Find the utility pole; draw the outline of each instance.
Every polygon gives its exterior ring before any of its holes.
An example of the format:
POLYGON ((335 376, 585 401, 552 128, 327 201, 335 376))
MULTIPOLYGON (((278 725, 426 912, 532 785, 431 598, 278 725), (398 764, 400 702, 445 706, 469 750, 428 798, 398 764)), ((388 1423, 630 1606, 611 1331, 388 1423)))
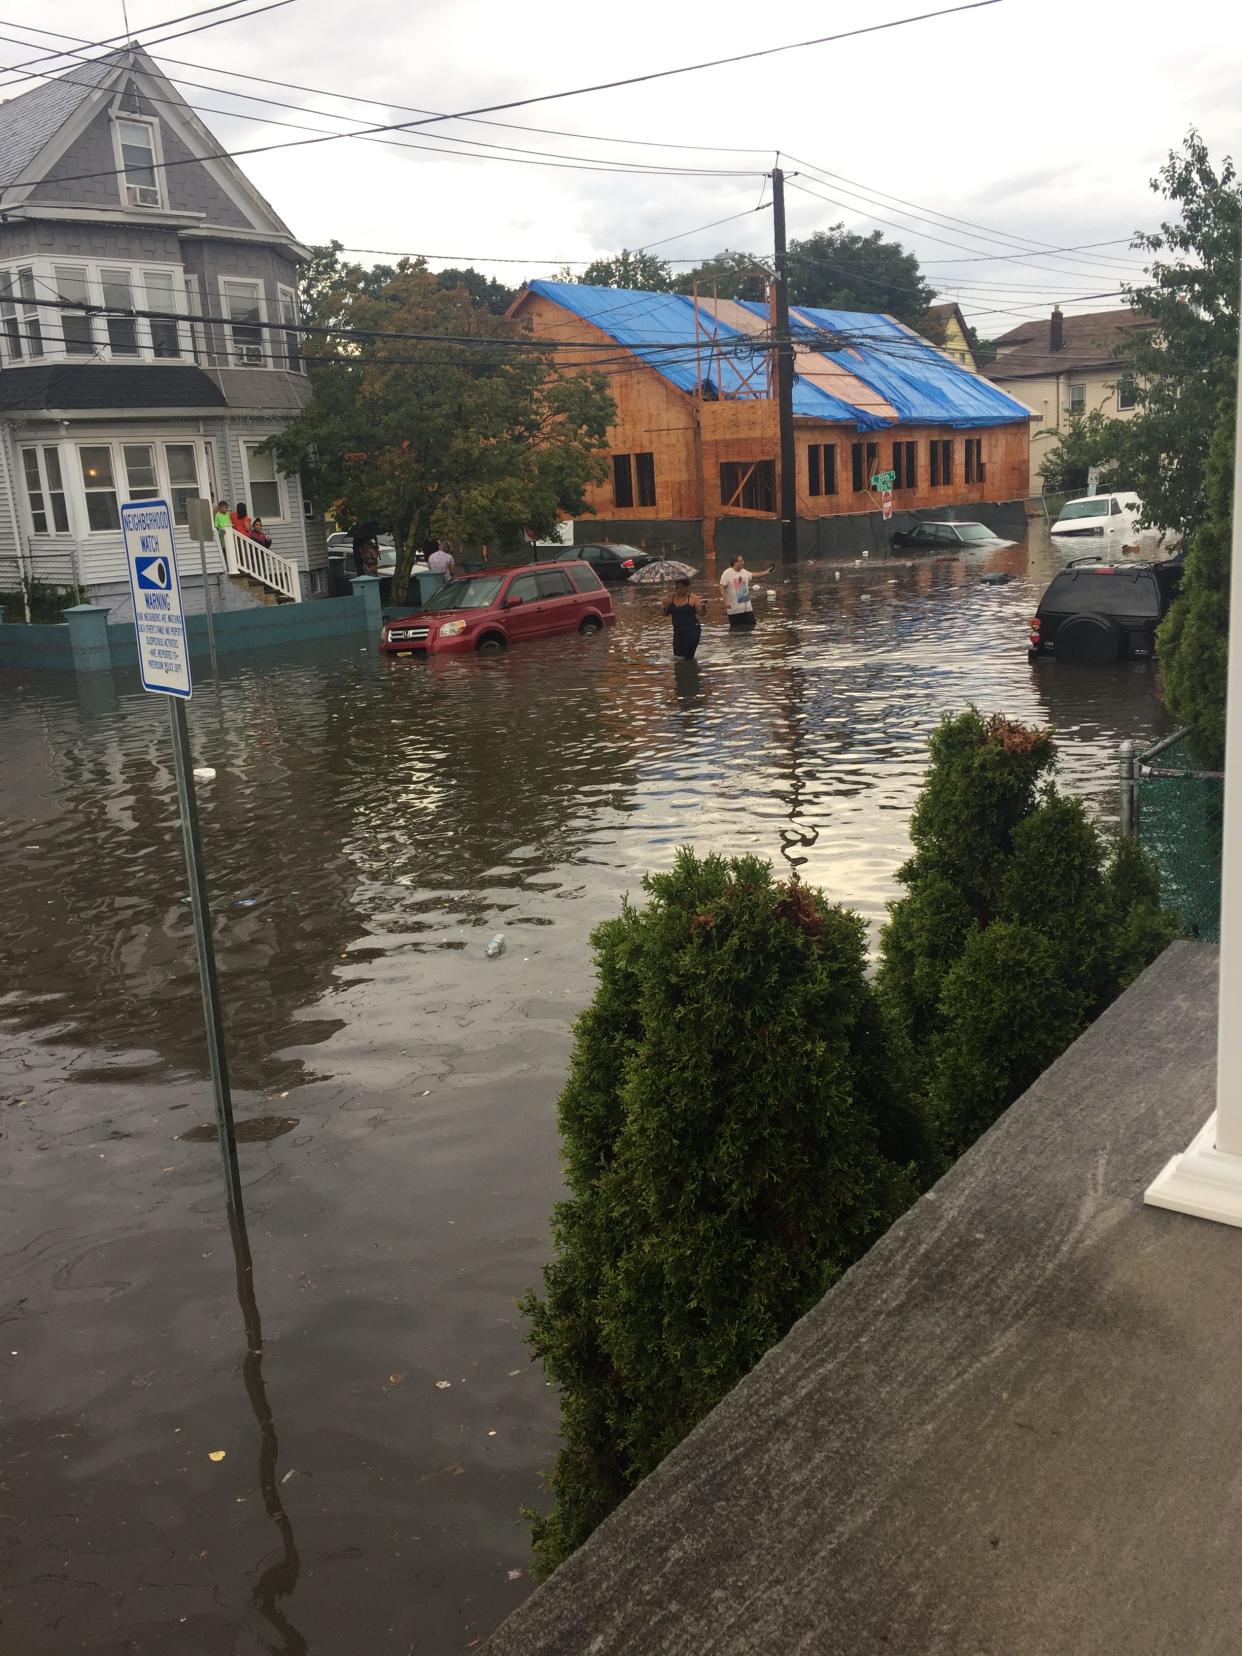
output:
POLYGON ((775 168, 771 172, 774 235, 776 383, 779 426, 779 486, 778 501, 781 530, 781 557, 783 567, 792 568, 797 560, 797 482, 793 408, 794 352, 790 329, 784 186, 783 169, 775 168))

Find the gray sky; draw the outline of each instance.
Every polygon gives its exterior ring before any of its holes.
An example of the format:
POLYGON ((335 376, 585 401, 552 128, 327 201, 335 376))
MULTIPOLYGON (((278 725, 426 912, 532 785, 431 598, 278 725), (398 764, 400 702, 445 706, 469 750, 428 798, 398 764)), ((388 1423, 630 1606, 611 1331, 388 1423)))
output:
MULTIPOLYGON (((494 117, 557 134, 462 122, 433 127, 416 138, 462 154, 352 140, 246 158, 241 163, 299 236, 358 248, 441 255, 433 263, 470 262, 505 280, 554 272, 554 264, 659 241, 662 256, 694 260, 726 247, 770 251, 771 213, 754 209, 776 148, 798 177, 787 194, 791 237, 842 221, 865 233, 877 227, 918 253, 928 277, 987 334, 1061 303, 1092 310, 1124 302, 1101 297, 1139 267, 1124 241, 1051 258, 1015 252, 1015 242, 1062 246, 1110 241, 1157 222, 1160 207, 1148 180, 1194 122, 1216 158, 1241 147, 1242 12, 1219 0, 1005 0, 987 8, 865 37, 624 89, 558 100, 494 117), (621 164, 707 169, 703 176, 593 172, 469 157, 482 141, 621 164), (747 217, 672 242, 664 238, 740 211, 747 217), (985 228, 915 221, 909 214, 950 215, 985 228)), ((335 129, 412 119, 408 109, 465 109, 674 66, 932 9, 943 0, 854 0, 778 10, 720 0, 712 10, 639 0, 601 10, 564 0, 523 7, 497 1, 297 0, 280 10, 152 48, 211 69, 164 64, 166 74, 210 82, 219 92, 180 86, 191 103, 335 129), (230 68, 340 93, 334 97, 250 84, 250 92, 299 105, 272 110, 226 95, 230 68)), ((122 30, 120 0, 63 0, 40 11, 40 25, 95 40, 122 30)), ((203 114, 229 149, 303 136, 268 122, 203 114)), ((195 0, 129 0, 134 31, 191 8, 195 0)), ((35 55, 0 43, 4 63, 35 55)))

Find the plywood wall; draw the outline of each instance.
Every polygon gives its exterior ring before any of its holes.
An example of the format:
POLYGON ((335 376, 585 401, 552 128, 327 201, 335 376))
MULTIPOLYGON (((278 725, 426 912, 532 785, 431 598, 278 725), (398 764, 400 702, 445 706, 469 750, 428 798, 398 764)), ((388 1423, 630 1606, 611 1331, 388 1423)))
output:
MULTIPOLYGON (((516 314, 553 346, 560 342, 599 344, 618 414, 608 435, 609 455, 648 453, 653 455, 656 493, 655 505, 617 507, 611 473, 590 493, 589 504, 600 518, 619 521, 698 520, 710 524, 722 515, 752 517, 755 513, 722 508, 720 466, 731 461, 774 460, 778 454, 778 415, 773 399, 704 402, 677 390, 599 329, 545 298, 530 293, 523 300, 516 314)), ((896 510, 944 509, 981 502, 1025 499, 1028 490, 1030 437, 1027 423, 964 432, 937 426, 905 426, 861 434, 851 424, 799 421, 796 428, 798 515, 809 519, 873 511, 879 502, 869 490, 857 495, 851 485, 851 444, 870 441, 877 445, 876 470, 891 470, 893 441, 914 441, 917 448, 917 487, 894 492, 896 510), (837 494, 810 496, 808 484, 808 451, 812 442, 837 445, 837 494), (931 487, 929 444, 934 440, 953 442, 953 483, 948 486, 931 487), (965 439, 982 439, 986 476, 982 482, 966 483, 965 439)), ((567 350, 559 359, 565 367, 581 362, 583 353, 567 350)))

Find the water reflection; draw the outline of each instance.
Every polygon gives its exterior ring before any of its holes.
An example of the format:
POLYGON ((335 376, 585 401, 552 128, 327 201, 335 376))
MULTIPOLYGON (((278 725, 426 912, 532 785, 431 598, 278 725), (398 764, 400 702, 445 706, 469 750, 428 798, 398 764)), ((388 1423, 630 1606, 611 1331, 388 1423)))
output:
POLYGON ((145 1650, 234 1656, 313 1648, 395 1656, 468 1647, 530 1589, 520 1504, 537 1500, 555 1439, 555 1401, 527 1360, 515 1303, 545 1257, 547 1216, 559 1190, 554 1101, 564 1075, 571 1021, 590 993, 590 930, 682 845, 776 859, 881 924, 937 719, 968 704, 1057 727, 1063 784, 1106 819, 1114 812, 1115 744, 1168 730, 1152 668, 1069 669, 1026 661, 1027 618, 1061 559, 1038 533, 1029 544, 959 560, 815 562, 761 596, 754 636, 730 636, 714 599, 696 662, 675 665, 658 592, 621 589, 610 636, 534 645, 495 660, 410 663, 320 646, 275 663, 233 660, 188 710, 195 758, 218 772, 198 793, 250 1228, 263 1275, 264 1325, 258 1317, 249 1237, 232 1238, 247 1346, 238 1388, 220 1201, 195 959, 164 707, 125 678, 101 687, 14 676, 0 682, 0 875, 7 905, 0 949, 0 1322, 15 1507, 27 1521, 0 1563, 0 1582, 14 1600, 13 1648, 111 1652, 118 1628, 145 1650), (258 1425, 260 1495, 230 1482, 258 1425), (276 1416, 296 1480, 277 1469, 276 1416), (231 1445, 218 1469, 204 1451, 231 1445))

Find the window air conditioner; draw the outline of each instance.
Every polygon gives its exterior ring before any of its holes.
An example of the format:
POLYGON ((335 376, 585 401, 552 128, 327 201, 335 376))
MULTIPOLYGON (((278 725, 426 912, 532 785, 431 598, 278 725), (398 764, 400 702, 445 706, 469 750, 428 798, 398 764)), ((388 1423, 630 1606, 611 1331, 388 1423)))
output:
POLYGON ((160 193, 157 187, 131 184, 127 186, 130 204, 137 206, 160 207, 160 193))

